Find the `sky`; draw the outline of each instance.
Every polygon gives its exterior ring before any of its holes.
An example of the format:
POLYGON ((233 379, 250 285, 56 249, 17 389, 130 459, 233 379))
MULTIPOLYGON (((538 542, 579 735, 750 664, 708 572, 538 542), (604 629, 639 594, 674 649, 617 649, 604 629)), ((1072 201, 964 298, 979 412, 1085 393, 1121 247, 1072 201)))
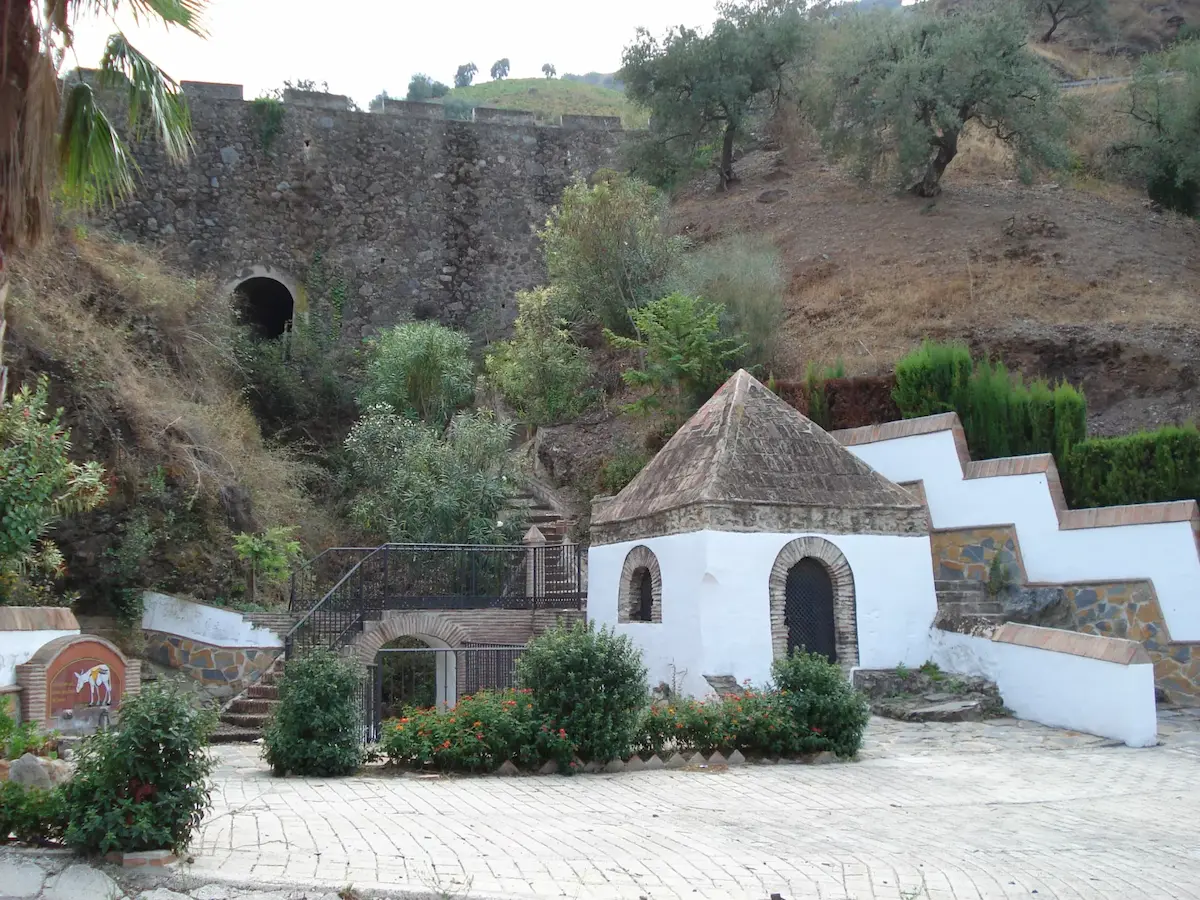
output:
MULTIPOLYGON (((620 67, 621 52, 640 25, 659 35, 672 25, 705 26, 715 18, 715 0, 602 0, 586 3, 575 0, 419 0, 335 0, 327 3, 299 0, 210 0, 204 19, 208 36, 203 40, 184 31, 145 23, 135 24, 124 14, 116 20, 131 42, 177 80, 243 83, 247 100, 287 80, 308 79, 328 83, 330 92, 348 94, 363 106, 384 88, 393 96, 403 96, 412 73, 422 72, 450 84, 459 63, 475 62, 484 81, 493 62, 507 56, 513 65, 509 77, 540 77, 543 63, 553 63, 559 73, 614 72, 620 67)), ((115 29, 110 19, 86 18, 77 24, 75 58, 68 57, 65 66, 94 67, 101 57, 106 37, 115 29)))

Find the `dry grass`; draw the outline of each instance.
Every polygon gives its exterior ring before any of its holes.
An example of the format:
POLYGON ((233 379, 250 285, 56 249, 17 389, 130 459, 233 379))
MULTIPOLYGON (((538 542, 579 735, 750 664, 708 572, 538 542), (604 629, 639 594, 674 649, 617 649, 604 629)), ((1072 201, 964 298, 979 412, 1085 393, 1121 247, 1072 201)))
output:
POLYGON ((168 269, 146 248, 61 231, 54 239, 14 260, 10 324, 18 376, 27 378, 43 371, 51 375, 56 401, 66 406, 78 449, 96 453, 129 491, 158 466, 194 501, 217 507, 221 488, 236 485, 250 492, 255 517, 261 525, 301 525, 304 541, 312 547, 330 542, 336 533, 332 522, 311 504, 303 487, 314 473, 284 450, 267 447, 253 417, 230 380, 232 323, 227 302, 210 283, 182 277, 168 269))
POLYGON ((1196 323, 1195 299, 1186 285, 1149 283, 1138 275, 1083 281, 1064 275, 1039 260, 1026 258, 989 260, 964 250, 956 264, 938 260, 882 264, 877 260, 860 265, 827 263, 796 276, 787 304, 790 314, 784 326, 779 359, 781 377, 800 377, 809 361, 844 361, 848 375, 884 371, 924 337, 958 337, 988 323, 1025 322, 1056 325, 1090 322, 1114 324, 1196 323))

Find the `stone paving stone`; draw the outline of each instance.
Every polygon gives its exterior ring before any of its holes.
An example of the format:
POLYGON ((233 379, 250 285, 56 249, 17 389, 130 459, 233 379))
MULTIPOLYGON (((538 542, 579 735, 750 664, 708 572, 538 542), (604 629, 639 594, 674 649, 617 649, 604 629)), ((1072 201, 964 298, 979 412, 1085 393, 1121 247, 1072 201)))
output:
POLYGON ((1160 747, 1133 751, 1096 738, 1018 722, 902 724, 872 719, 859 762, 825 766, 761 766, 628 772, 602 779, 455 777, 428 780, 386 775, 339 779, 273 779, 253 748, 221 747, 211 814, 192 848, 191 884, 259 879, 302 886, 311 897, 353 883, 359 892, 388 891, 463 896, 468 883, 470 900, 530 900, 540 897, 766 900, 773 892, 788 900, 904 900, 1010 900, 1021 895, 1039 900, 1127 900, 1131 896, 1195 899, 1200 868, 1189 823, 1200 817, 1200 717, 1170 716, 1160 747), (1145 873, 1154 890, 1130 894, 1132 873, 1145 873), (1147 791, 1144 786, 1166 784, 1170 790, 1147 791))
POLYGON ((86 865, 76 864, 70 866, 45 884, 41 900, 120 900, 126 896, 119 886, 107 875, 86 865))
POLYGON ((0 860, 0 900, 27 900, 27 898, 36 898, 40 893, 46 878, 46 872, 33 861, 15 859, 13 860, 0 860))

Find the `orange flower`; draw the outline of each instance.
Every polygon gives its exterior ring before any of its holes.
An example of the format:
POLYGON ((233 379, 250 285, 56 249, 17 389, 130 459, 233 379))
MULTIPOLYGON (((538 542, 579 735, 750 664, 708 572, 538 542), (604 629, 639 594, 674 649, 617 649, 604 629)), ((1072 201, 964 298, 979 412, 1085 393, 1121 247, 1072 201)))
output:
POLYGON ((451 747, 451 743, 448 739, 443 742, 442 747, 443 749, 447 749, 451 747))
POLYGON ((482 725, 481 721, 476 721, 473 726, 474 727, 479 729, 482 725))

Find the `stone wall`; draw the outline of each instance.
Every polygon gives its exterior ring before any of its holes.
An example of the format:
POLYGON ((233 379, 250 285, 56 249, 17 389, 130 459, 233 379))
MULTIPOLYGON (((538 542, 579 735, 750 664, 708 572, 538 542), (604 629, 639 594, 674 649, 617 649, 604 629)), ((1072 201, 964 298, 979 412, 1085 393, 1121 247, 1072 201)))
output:
POLYGON ((1139 642, 1153 661, 1156 686, 1173 702, 1192 704, 1200 702, 1200 643, 1172 641, 1152 583, 1147 580, 1028 586, 1015 530, 1011 525, 979 528, 938 531, 931 535, 934 574, 938 582, 959 581, 987 584, 992 562, 998 555, 1006 573, 1007 586, 994 591, 994 603, 1006 620, 1014 619, 1107 637, 1123 638, 1139 642))
POLYGON ((204 685, 208 695, 221 699, 232 697, 259 680, 270 667, 281 651, 279 647, 220 647, 180 636, 147 630, 143 632, 145 637, 145 657, 152 661, 179 671, 204 685))
MULTIPOLYGON (((505 326, 515 316, 513 294, 545 280, 536 234, 566 185, 614 163, 623 134, 608 122, 590 123, 576 116, 561 127, 537 126, 498 112, 469 123, 431 117, 427 104, 390 104, 386 115, 347 111, 294 95, 285 107, 280 131, 268 140, 260 106, 240 100, 240 86, 187 83, 196 151, 186 167, 170 167, 156 145, 142 142, 134 150, 142 171, 136 195, 98 219, 124 239, 160 245, 169 259, 193 272, 210 274, 232 289, 241 279, 266 271, 290 285, 301 285, 314 254, 345 273, 349 290, 342 314, 344 333, 352 338, 410 316, 477 328, 505 326)), ((297 309, 308 308, 300 286, 297 309)))

